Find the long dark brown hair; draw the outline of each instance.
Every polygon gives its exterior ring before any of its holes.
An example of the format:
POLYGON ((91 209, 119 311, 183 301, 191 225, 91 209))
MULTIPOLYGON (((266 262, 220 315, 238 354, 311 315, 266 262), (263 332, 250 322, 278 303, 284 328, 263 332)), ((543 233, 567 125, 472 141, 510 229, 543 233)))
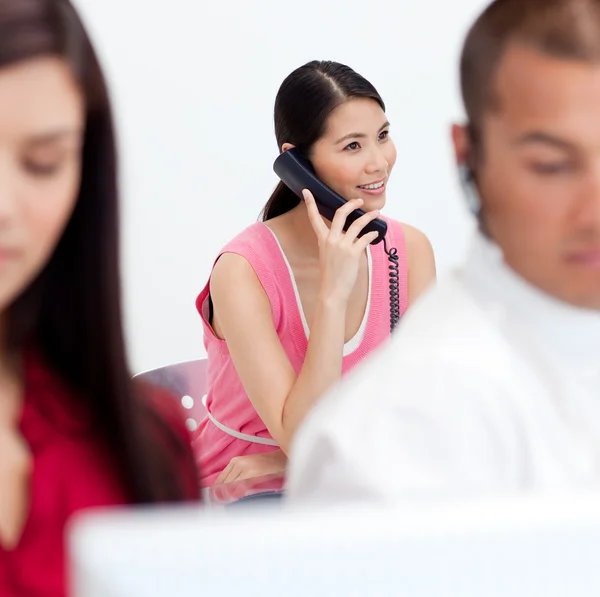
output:
MULTIPOLYGON (((290 143, 309 159, 312 146, 325 134, 328 118, 335 108, 352 98, 369 98, 375 100, 385 112, 384 102, 373 85, 350 67, 333 61, 312 61, 293 71, 282 83, 276 97, 274 112, 275 135, 280 152, 283 143, 290 143)), ((299 204, 299 197, 281 182, 278 185, 262 211, 262 220, 266 221, 289 211, 299 204)))
POLYGON ((70 66, 84 96, 87 111, 82 155, 81 185, 75 209, 47 266, 11 307, 8 338, 11 349, 21 350, 32 343, 51 369, 84 400, 100 435, 112 453, 132 502, 145 503, 183 499, 189 492, 181 475, 182 470, 194 471, 189 447, 159 416, 132 381, 127 363, 123 336, 119 266, 119 209, 115 139, 108 92, 98 60, 83 25, 69 0, 0 0, 0 69, 36 57, 55 56, 64 59, 70 66))

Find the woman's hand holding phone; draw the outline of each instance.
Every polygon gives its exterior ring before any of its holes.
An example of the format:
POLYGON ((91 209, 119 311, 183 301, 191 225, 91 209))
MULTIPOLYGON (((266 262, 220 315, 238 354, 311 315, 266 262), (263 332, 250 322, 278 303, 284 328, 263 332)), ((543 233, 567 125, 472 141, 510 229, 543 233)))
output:
POLYGON ((337 298, 343 301, 347 302, 357 281, 360 259, 369 244, 378 237, 378 232, 370 232, 358 239, 358 235, 367 224, 379 217, 379 210, 368 212, 352 223, 345 233, 343 228, 349 214, 363 205, 363 199, 354 199, 347 202, 336 211, 330 227, 327 226, 318 210, 314 197, 311 192, 305 189, 303 195, 307 207, 309 219, 317 237, 319 246, 321 270, 321 286, 320 290, 321 298, 337 298))

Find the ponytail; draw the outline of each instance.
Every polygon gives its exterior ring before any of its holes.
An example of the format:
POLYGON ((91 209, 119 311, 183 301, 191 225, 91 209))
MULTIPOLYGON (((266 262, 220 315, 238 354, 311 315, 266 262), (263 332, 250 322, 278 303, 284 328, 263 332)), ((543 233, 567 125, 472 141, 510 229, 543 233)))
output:
POLYGON ((300 200, 298 196, 281 181, 277 186, 261 212, 261 219, 263 222, 284 214, 290 211, 300 203, 300 200))

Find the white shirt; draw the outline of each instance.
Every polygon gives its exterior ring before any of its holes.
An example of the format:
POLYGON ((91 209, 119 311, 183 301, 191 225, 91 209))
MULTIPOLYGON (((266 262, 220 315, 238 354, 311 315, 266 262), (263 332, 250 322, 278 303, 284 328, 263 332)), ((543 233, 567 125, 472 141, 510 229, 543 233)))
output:
POLYGON ((391 502, 406 498, 448 497, 520 490, 562 490, 600 486, 600 312, 575 308, 548 296, 524 281, 505 265, 498 248, 478 233, 464 266, 426 294, 407 314, 392 340, 349 375, 315 407, 298 433, 291 452, 287 492, 290 500, 333 502, 352 500, 391 502))

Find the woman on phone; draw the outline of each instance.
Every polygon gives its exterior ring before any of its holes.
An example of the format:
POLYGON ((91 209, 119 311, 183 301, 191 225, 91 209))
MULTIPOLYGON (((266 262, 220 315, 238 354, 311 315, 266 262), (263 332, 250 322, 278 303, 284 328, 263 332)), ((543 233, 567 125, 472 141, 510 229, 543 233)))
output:
POLYGON ((206 486, 285 470, 287 451, 296 429, 317 399, 344 374, 389 337, 394 313, 400 316, 435 278, 435 263, 430 243, 421 231, 387 218, 386 246, 396 248, 398 276, 397 305, 390 305, 389 257, 382 242, 371 246, 378 233, 358 234, 385 207, 387 184, 397 157, 383 101, 371 83, 347 66, 338 63, 313 61, 292 72, 283 82, 276 97, 274 118, 277 143, 281 152, 294 148, 312 163, 317 177, 349 202, 338 209, 331 223, 320 216, 314 197, 306 190, 302 201, 282 183, 278 185, 264 209, 262 221, 249 227, 220 251, 209 281, 196 302, 203 321, 209 363, 207 405, 209 414, 196 431, 194 442, 206 486), (367 212, 344 232, 346 217, 358 207, 367 212))
POLYGON ((88 507, 198 499, 199 485, 189 436, 168 399, 133 386, 126 362, 121 319, 117 237, 119 232, 116 160, 110 106, 104 79, 88 37, 69 0, 0 0, 0 595, 60 596, 66 594, 64 530, 70 515, 88 507))

